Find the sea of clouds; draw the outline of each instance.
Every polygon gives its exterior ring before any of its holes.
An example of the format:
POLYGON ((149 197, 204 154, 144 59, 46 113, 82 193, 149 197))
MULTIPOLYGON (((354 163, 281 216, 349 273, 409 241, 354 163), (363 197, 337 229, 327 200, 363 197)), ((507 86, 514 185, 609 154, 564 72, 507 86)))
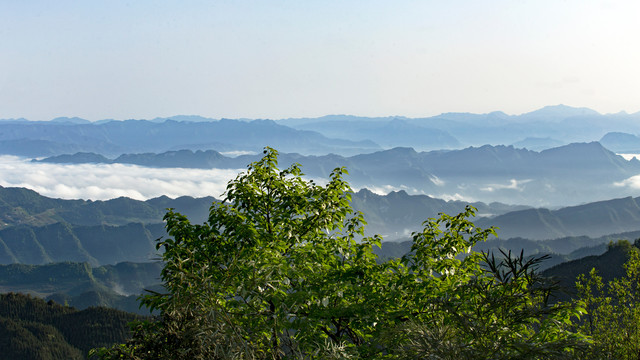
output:
MULTIPOLYGON (((181 168, 154 168, 124 164, 60 164, 33 162, 29 159, 5 155, 0 157, 0 186, 9 187, 22 187, 34 190, 40 194, 51 198, 105 200, 123 196, 139 200, 144 200, 164 195, 174 198, 181 196, 203 197, 207 196, 222 197, 228 182, 247 169, 203 169, 181 168)), ((385 195, 393 191, 403 190, 412 195, 425 194, 420 190, 404 186, 397 187, 388 185, 376 186, 367 184, 365 187, 380 195, 385 195)), ((430 196, 453 200, 463 200, 461 195, 430 194, 430 196)), ((329 179, 312 178, 319 185, 325 185, 329 179)), ((357 187, 353 190, 358 191, 361 187, 357 187)))
POLYGON ((55 164, 31 162, 27 159, 11 156, 0 156, 0 185, 6 187, 23 187, 31 189, 42 195, 55 198, 105 200, 124 196, 139 200, 144 200, 164 195, 173 198, 186 195, 196 197, 213 196, 219 198, 224 192, 228 181, 233 179, 245 169, 205 169, 169 168, 151 168, 133 165, 117 164, 55 164))
MULTIPOLYGON (((154 168, 124 164, 57 164, 33 162, 29 159, 6 155, 0 157, 0 186, 9 187, 22 187, 34 190, 40 194, 51 198, 106 200, 123 196, 139 200, 144 200, 164 195, 174 198, 181 196, 203 197, 207 196, 222 197, 228 182, 247 169, 203 169, 181 168, 154 168)), ((497 201, 491 199, 500 191, 511 191, 510 195, 521 193, 531 180, 511 180, 502 184, 485 184, 477 187, 474 194, 461 187, 459 193, 451 194, 445 192, 425 194, 422 190, 405 186, 362 184, 354 187, 355 192, 364 186, 377 194, 384 195, 394 191, 404 190, 411 195, 425 195, 446 200, 479 201, 497 201), (492 195, 476 198, 484 193, 492 195)), ((619 190, 608 197, 637 196, 640 189, 640 174, 610 185, 619 190)), ((321 185, 326 183, 327 179, 313 178, 315 182, 321 185)), ((511 200, 527 204, 519 198, 511 200)), ((436 182, 445 183, 438 178, 436 182)), ((540 206, 546 204, 530 204, 540 206)))

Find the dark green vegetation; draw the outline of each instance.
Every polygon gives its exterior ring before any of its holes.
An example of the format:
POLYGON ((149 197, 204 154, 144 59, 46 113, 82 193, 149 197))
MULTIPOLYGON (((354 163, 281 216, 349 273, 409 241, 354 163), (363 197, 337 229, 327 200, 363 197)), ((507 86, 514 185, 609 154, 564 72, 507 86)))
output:
POLYGON ((65 261, 88 262, 94 265, 113 264, 126 261, 145 262, 154 260, 157 256, 154 248, 155 240, 165 234, 162 218, 168 207, 180 209, 194 218, 203 221, 213 198, 199 198, 183 197, 175 199, 161 197, 142 202, 126 198, 121 198, 105 201, 63 200, 44 197, 31 190, 19 188, 0 188, 0 264, 18 263, 31 264, 42 264, 65 261))
POLYGON ((638 247, 639 243, 637 240, 633 246, 627 242, 612 244, 608 253, 599 258, 587 259, 582 263, 572 264, 567 270, 584 267, 584 262, 607 262, 600 272, 593 268, 587 274, 583 273, 579 275, 576 285, 577 298, 585 307, 588 313, 578 325, 579 331, 591 338, 592 345, 586 358, 601 359, 637 359, 640 352, 640 292, 638 286, 640 282, 640 251, 638 247), (626 260, 622 267, 614 265, 620 257, 626 260))
POLYGON ((141 320, 141 317, 113 309, 94 307, 79 311, 73 308, 59 305, 52 301, 46 302, 41 299, 19 294, 0 294, 0 359, 44 360, 49 359, 84 359, 90 349, 101 346, 108 346, 123 341, 129 337, 129 328, 127 324, 135 320, 141 320))
POLYGON ((604 253, 597 255, 592 255, 561 263, 542 271, 542 275, 549 277, 553 277, 559 284, 564 291, 557 294, 557 297, 564 300, 577 297, 576 286, 576 280, 581 276, 588 275, 594 268, 602 278, 604 282, 609 282, 615 279, 624 277, 626 273, 624 268, 624 264, 629 261, 633 253, 637 252, 640 244, 638 239, 633 246, 628 240, 621 240, 609 243, 604 253))
MULTIPOLYGON (((325 187, 303 180, 298 166, 278 171, 275 151, 270 151, 228 186, 225 202, 187 197, 174 200, 164 197, 143 202, 122 198, 104 202, 69 201, 44 198, 29 190, 0 188, 0 204, 7 213, 0 240, 27 239, 8 243, 40 248, 40 259, 64 257, 64 250, 54 248, 74 238, 72 256, 90 256, 94 264, 146 250, 164 258, 164 269, 160 263, 129 263, 92 267, 88 262, 39 265, 15 265, 0 266, 0 290, 27 292, 81 308, 98 304, 136 310, 135 296, 147 288, 157 290, 142 301, 161 315, 158 321, 137 325, 129 342, 110 349, 108 341, 93 346, 108 346, 95 354, 105 358, 138 356, 144 358, 422 358, 426 357, 479 359, 606 358, 625 358, 637 351, 637 334, 627 331, 633 322, 620 321, 620 314, 632 319, 635 313, 615 310, 618 304, 635 304, 634 279, 640 260, 634 261, 638 249, 627 242, 605 244, 616 238, 638 238, 638 231, 595 238, 577 237, 540 241, 518 238, 496 239, 491 228, 483 230, 467 220, 476 211, 460 202, 448 202, 398 191, 382 197, 365 190, 352 194, 338 167, 325 187), (430 218, 409 242, 381 244, 379 237, 366 237, 363 214, 352 210, 351 205, 367 213, 367 218, 382 232, 410 225, 431 212, 461 213, 430 218), (163 207, 180 207, 165 215, 168 239, 158 216, 163 207), (554 275, 568 292, 558 294, 556 284, 545 277, 554 275), (139 236, 143 245, 139 250, 127 243, 139 236), (543 262, 529 255, 557 253, 543 262), (614 337, 621 346, 609 339, 611 329, 628 337, 614 337), (153 287, 160 273, 166 287, 153 287), (577 259, 539 272, 543 268, 570 259, 577 259), (599 268, 602 278, 589 270, 599 268), (159 253, 152 246, 158 238, 159 253), (574 288, 576 276, 582 281, 574 288), (482 252, 493 251, 497 258, 482 252), (128 222, 134 213, 136 223, 128 222)), ((38 312, 37 318, 0 319, 7 330, 5 341, 18 345, 16 351, 49 349, 56 358, 75 358, 76 344, 58 345, 66 335, 49 320, 51 316, 38 312)), ((541 224, 549 224, 553 215, 565 230, 579 226, 579 216, 588 219, 609 215, 613 226, 634 220, 635 199, 629 198, 551 211, 541 224)), ((505 205, 477 203, 480 213, 505 212, 514 209, 505 205)), ((530 210, 510 213, 512 219, 525 219, 530 210)))
MULTIPOLYGON (((0 216, 3 226, 0 230, 0 263, 16 263, 39 264, 63 261, 89 262, 94 265, 149 261, 157 257, 154 246, 155 240, 165 234, 162 218, 166 208, 174 208, 197 223, 204 222, 214 197, 200 198, 182 197, 174 200, 164 197, 143 201, 122 198, 106 201, 63 200, 47 198, 25 188, 0 188, 0 216)), ((622 233, 640 223, 639 198, 624 198, 555 210, 535 209, 519 211, 524 208, 496 203, 473 203, 479 214, 503 214, 496 217, 476 219, 478 225, 487 227, 495 222, 501 228, 500 241, 488 243, 515 251, 525 248, 528 253, 550 253, 566 255, 582 247, 591 247, 605 244, 612 240, 625 239, 631 240, 640 237, 639 231, 622 233), (577 235, 582 229, 590 229, 589 233, 596 234, 602 233, 615 234, 594 238, 576 236, 546 241, 533 241, 520 238, 510 238, 506 235, 529 234, 533 239, 565 234, 577 235)), ((411 196, 402 191, 380 196, 365 189, 352 195, 352 206, 363 213, 368 224, 366 235, 382 234, 385 239, 408 239, 411 232, 418 230, 418 225, 424 218, 436 216, 439 212, 456 213, 463 211, 466 203, 461 201, 445 201, 422 195, 411 196)), ((385 246, 396 247, 393 243, 385 242, 385 246)))
POLYGON ((551 304, 549 295, 555 286, 535 273, 539 260, 505 254, 503 259, 471 251, 474 245, 495 234, 493 229, 480 229, 467 219, 475 213, 471 206, 457 216, 442 215, 425 221, 423 230, 414 234, 410 253, 398 259, 380 261, 371 250, 380 244, 380 237, 363 237, 363 216, 350 207, 350 188, 342 178, 343 169, 335 169, 327 186, 320 186, 302 179, 299 167, 295 165, 282 171, 277 168, 277 152, 267 149, 264 157, 228 185, 225 202, 213 204, 206 223, 195 226, 183 215, 171 210, 165 217, 170 238, 160 241, 165 265, 161 273, 167 292, 151 294, 143 298, 144 304, 161 312, 160 320, 135 328, 133 338, 123 345, 99 350, 96 354, 105 359, 136 358, 213 359, 350 358, 543 359, 580 357, 589 344, 582 335, 573 331, 571 320, 584 312, 580 303, 551 304))
POLYGON ((214 198, 210 197, 195 199, 191 197, 181 197, 174 200, 164 196, 146 201, 139 201, 123 197, 106 201, 76 200, 70 200, 54 199, 42 196, 30 189, 0 187, 0 228, 19 225, 30 225, 35 226, 48 225, 60 222, 83 226, 104 225, 125 225, 133 222, 150 223, 161 223, 167 207, 174 207, 199 220, 204 220, 204 217, 214 198))
POLYGON ((161 262, 145 263, 120 263, 116 265, 107 265, 93 268, 87 263, 76 263, 67 262, 43 265, 32 265, 16 264, 0 266, 0 293, 15 292, 27 293, 40 297, 53 300, 60 304, 67 304, 79 309, 84 309, 91 306, 107 306, 134 313, 149 314, 147 309, 140 309, 137 298, 146 289, 156 288, 160 281, 160 273, 162 266, 161 262))

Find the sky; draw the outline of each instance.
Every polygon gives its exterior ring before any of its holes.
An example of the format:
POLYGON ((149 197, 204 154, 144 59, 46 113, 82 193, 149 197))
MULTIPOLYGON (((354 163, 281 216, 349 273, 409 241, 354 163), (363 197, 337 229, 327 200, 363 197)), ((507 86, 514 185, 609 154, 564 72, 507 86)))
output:
POLYGON ((549 105, 564 104, 608 113, 640 111, 640 46, 636 46, 640 27, 638 1, 553 0, 435 1, 348 1, 316 0, 228 1, 96 0, 92 1, 48 0, 15 1, 0 0, 0 118, 24 118, 43 121, 62 116, 90 119, 150 119, 181 114, 220 118, 264 118, 315 117, 331 114, 424 117, 446 112, 484 113, 499 110, 512 114, 524 113, 549 105))

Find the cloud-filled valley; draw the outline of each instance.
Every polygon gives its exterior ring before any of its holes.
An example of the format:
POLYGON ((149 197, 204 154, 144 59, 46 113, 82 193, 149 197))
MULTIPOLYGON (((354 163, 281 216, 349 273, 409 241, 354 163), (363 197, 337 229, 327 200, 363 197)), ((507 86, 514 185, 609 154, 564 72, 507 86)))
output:
POLYGON ((0 156, 0 185, 6 187, 26 187, 48 197, 68 199, 80 199, 103 200, 124 196, 140 200, 166 195, 172 197, 187 195, 197 197, 212 196, 219 197, 224 191, 228 182, 244 169, 206 169, 168 168, 153 168, 124 164, 53 164, 32 162, 27 159, 11 156, 0 156))
POLYGON ((443 199, 557 207, 622 197, 640 195, 637 176, 640 172, 640 160, 615 155, 637 153, 640 149, 639 126, 640 114, 602 115, 592 110, 559 105, 549 106, 520 116, 512 116, 502 113, 480 114, 445 114, 430 118, 368 118, 338 115, 314 119, 286 119, 275 121, 214 119, 184 116, 169 119, 91 122, 81 119, 62 118, 51 122, 32 122, 18 119, 0 122, 0 153, 22 158, 2 158, 0 185, 28 187, 44 195, 63 198, 106 199, 122 196, 143 199, 160 196, 221 196, 227 182, 250 163, 258 160, 265 143, 280 152, 280 167, 299 162, 308 177, 322 183, 336 167, 345 167, 350 173, 345 178, 355 190, 366 188, 379 194, 402 190, 412 195, 421 194, 443 199), (451 137, 457 145, 454 149, 441 141, 451 137), (490 145, 498 140, 517 145, 490 145), (527 133, 537 137, 519 141, 527 133), (42 163, 28 162, 33 158, 42 159, 42 163), (623 128, 627 133, 610 131, 623 128), (552 138, 563 138, 559 144, 552 138))

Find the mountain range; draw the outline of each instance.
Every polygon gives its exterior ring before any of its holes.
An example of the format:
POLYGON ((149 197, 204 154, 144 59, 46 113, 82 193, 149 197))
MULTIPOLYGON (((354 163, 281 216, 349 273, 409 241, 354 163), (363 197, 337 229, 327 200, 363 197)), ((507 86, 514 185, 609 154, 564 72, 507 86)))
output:
POLYGON ((113 265, 107 265, 94 267, 85 262, 72 262, 66 261, 39 265, 14 264, 0 265, 0 293, 14 292, 28 294, 74 307, 79 309, 83 309, 93 306, 107 306, 144 315, 150 315, 149 309, 140 309, 136 298, 148 289, 160 289, 160 274, 163 264, 159 262, 142 262, 138 263, 124 262, 113 265))
MULTIPOLYGON (((428 194, 434 197, 464 199, 468 201, 498 202, 536 206, 564 206, 640 194, 640 189, 625 185, 625 181, 640 173, 640 161, 634 158, 629 161, 605 148, 598 142, 575 143, 545 150, 539 152, 500 145, 496 146, 488 145, 457 150, 418 152, 411 148, 396 148, 348 157, 332 154, 320 156, 308 156, 292 153, 282 153, 278 159, 282 167, 292 163, 301 163, 304 174, 314 178, 328 178, 332 170, 338 167, 345 167, 349 172, 347 179, 354 188, 367 188, 386 192, 403 189, 413 194, 428 194)), ((154 167, 239 169, 260 158, 257 154, 229 157, 213 150, 201 151, 183 150, 159 153, 124 154, 112 160, 96 153, 77 153, 73 155, 60 155, 46 158, 40 161, 51 163, 120 163, 154 167)))
MULTIPOLYGON (((194 223, 202 223, 207 219, 210 207, 216 199, 209 197, 202 198, 182 197, 173 200, 165 196, 144 201, 122 198, 105 201, 67 200, 47 198, 29 189, 0 187, 0 264, 20 263, 27 264, 41 264, 64 261, 87 262, 94 265, 112 264, 125 261, 144 262, 156 259, 155 240, 166 235, 162 220, 167 208, 172 208, 185 215, 194 223)), ((460 201, 446 201, 425 196, 410 196, 403 191, 382 197, 364 189, 352 196, 355 209, 365 212, 369 223, 368 234, 383 233, 389 240, 406 237, 408 229, 415 229, 427 218, 441 212, 457 213, 463 210, 467 203, 460 201)), ((502 213, 525 208, 495 203, 489 204, 475 203, 480 212, 487 214, 502 213)))
MULTIPOLYGON (((343 115, 279 120, 218 119, 190 116, 138 120, 90 122, 79 118, 58 118, 46 123, 22 119, 0 120, 0 153, 30 158, 35 162, 63 164, 114 163, 179 171, 183 168, 218 169, 242 169, 259 158, 264 145, 280 150, 280 167, 299 162, 306 176, 323 181, 337 167, 345 167, 349 173, 346 178, 355 190, 351 203, 367 219, 367 235, 378 233, 386 240, 379 252, 381 257, 400 256, 410 250, 410 233, 421 229, 421 222, 442 212, 455 215, 470 203, 479 210, 475 222, 479 227, 499 226, 498 237, 478 245, 475 250, 524 250, 528 254, 553 254, 544 266, 566 273, 569 285, 574 276, 573 265, 580 264, 580 271, 594 260, 598 267, 606 267, 606 258, 617 264, 623 259, 609 243, 621 239, 633 240, 640 238, 640 161, 615 154, 640 152, 640 114, 601 114, 589 109, 557 105, 518 115, 495 112, 484 114, 448 113, 426 118, 388 117, 372 118, 343 115)), ((157 262, 156 239, 166 236, 162 218, 168 208, 175 208, 196 224, 205 221, 214 197, 172 199, 164 196, 144 201, 121 198, 104 201, 52 199, 23 188, 0 187, 0 265, 0 292, 21 291, 81 308, 101 304, 136 311, 136 295, 157 284, 161 264, 157 262)))
POLYGON ((640 133, 640 113, 601 114, 588 108, 576 108, 564 105, 555 105, 518 115, 508 115, 499 111, 483 114, 459 113, 444 113, 436 116, 421 118, 409 118, 397 116, 372 118, 343 115, 332 115, 319 118, 284 119, 277 122, 302 130, 312 130, 333 138, 351 139, 356 140, 368 139, 386 147, 409 146, 421 150, 449 149, 490 144, 517 144, 529 139, 545 140, 549 144, 528 143, 530 150, 540 150, 574 142, 588 142, 600 139, 608 132, 624 132, 634 134, 640 133), (419 136, 424 136, 422 142, 419 136))
MULTIPOLYGON (((162 219, 167 207, 185 214, 193 223, 204 223, 213 198, 196 198, 184 197, 173 199, 162 197, 143 201, 121 198, 105 201, 65 200, 46 198, 28 189, 0 187, 0 214, 4 214, 0 231, 0 264, 42 264, 65 261, 84 262, 97 266, 125 262, 148 262, 158 258, 155 247, 156 239, 166 236, 162 219)), ((591 241, 609 234, 626 233, 640 230, 640 198, 629 197, 552 210, 527 208, 496 203, 474 203, 479 215, 474 221, 480 227, 499 226, 498 235, 501 240, 516 238, 533 240, 584 236, 583 240, 573 240, 576 244, 567 247, 561 252, 551 249, 550 252, 568 253, 581 247, 598 245, 608 240, 591 241)), ((367 224, 366 235, 381 234, 386 242, 409 239, 412 232, 420 230, 423 221, 440 213, 456 214, 464 209, 466 202, 436 199, 423 195, 410 195, 403 191, 393 192, 386 195, 378 195, 368 190, 362 190, 352 195, 353 209, 363 211, 367 224)))
POLYGON ((269 120, 244 121, 223 119, 218 121, 202 122, 179 122, 172 120, 157 122, 141 120, 113 121, 94 123, 10 121, 0 121, 0 153, 5 154, 32 157, 39 157, 83 151, 109 155, 117 155, 130 152, 161 152, 180 149, 216 149, 220 151, 241 151, 258 152, 267 145, 289 152, 316 153, 326 153, 334 151, 351 154, 379 150, 380 146, 370 141, 356 141, 340 139, 331 139, 312 131, 297 130, 269 120))
POLYGON ((408 118, 399 116, 374 118, 343 115, 333 115, 316 118, 303 118, 272 120, 222 119, 218 120, 194 116, 178 116, 149 120, 128 120, 124 121, 106 120, 91 122, 78 118, 59 118, 46 122, 28 121, 24 119, 0 119, 0 153, 32 157, 41 157, 79 152, 93 152, 108 156, 117 156, 125 153, 164 152, 172 150, 216 150, 222 152, 258 152, 267 145, 285 152, 320 155, 331 153, 350 155, 365 153, 401 146, 412 147, 420 151, 444 149, 457 149, 488 144, 515 144, 533 150, 541 150, 574 142, 588 142, 600 139, 610 132, 640 134, 640 113, 600 114, 590 109, 556 105, 519 115, 508 115, 499 111, 486 114, 448 113, 422 118, 408 118))

